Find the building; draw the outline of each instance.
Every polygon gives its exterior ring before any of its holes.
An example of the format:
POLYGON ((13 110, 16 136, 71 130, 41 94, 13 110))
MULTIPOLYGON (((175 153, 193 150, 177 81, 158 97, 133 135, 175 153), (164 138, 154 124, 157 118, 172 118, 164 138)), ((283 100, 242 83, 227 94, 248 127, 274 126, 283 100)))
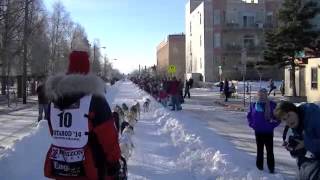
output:
MULTIPOLYGON (((299 62, 299 66, 296 67, 295 72, 295 78, 296 90, 297 96, 299 96, 300 101, 317 102, 320 102, 320 58, 306 58, 300 61, 299 62)), ((290 81, 290 71, 293 70, 289 67, 285 67, 285 92, 286 96, 291 96, 293 95, 292 84, 290 81)))
MULTIPOLYGON (((215 81, 219 80, 219 65, 222 69, 222 78, 238 79, 242 78, 241 73, 245 68, 247 76, 253 79, 258 79, 259 74, 254 68, 248 69, 247 65, 251 64, 254 65, 259 61, 263 61, 263 52, 265 44, 264 35, 265 31, 269 29, 277 26, 276 12, 282 3, 278 0, 225 0, 189 0, 186 6, 186 68, 187 76, 198 74, 203 77, 203 81, 215 81)), ((273 67, 262 71, 263 78, 269 78, 280 79, 282 74, 279 68, 276 73, 273 67)))
POLYGON ((158 45, 157 50, 157 73, 163 77, 165 76, 169 76, 168 71, 167 72, 169 65, 173 65, 176 67, 176 71, 175 76, 179 79, 184 79, 185 73, 185 35, 183 34, 177 34, 173 35, 168 35, 166 39, 158 45))

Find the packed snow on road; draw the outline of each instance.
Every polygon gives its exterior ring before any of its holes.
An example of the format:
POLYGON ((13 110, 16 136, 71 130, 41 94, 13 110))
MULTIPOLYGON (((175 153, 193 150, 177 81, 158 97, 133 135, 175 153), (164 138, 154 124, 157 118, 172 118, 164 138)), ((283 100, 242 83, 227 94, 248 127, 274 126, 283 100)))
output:
MULTIPOLYGON (((134 146, 133 153, 128 162, 128 179, 179 179, 192 180, 197 179, 201 180, 206 179, 245 179, 250 180, 265 179, 287 179, 282 173, 270 174, 266 171, 258 171, 255 166, 255 157, 251 156, 247 153, 236 148, 233 144, 223 137, 217 134, 204 123, 199 122, 195 117, 186 115, 183 111, 173 112, 164 108, 151 97, 131 82, 127 81, 117 82, 117 83, 108 89, 106 96, 111 107, 124 102, 130 105, 137 101, 142 102, 147 98, 151 99, 151 106, 149 112, 142 112, 141 117, 134 130, 133 140, 134 146)), ((46 179, 43 174, 43 168, 45 156, 51 141, 49 134, 47 122, 43 120, 39 123, 37 127, 33 128, 31 133, 20 139, 12 146, 3 150, 0 156, 0 180, 22 180, 26 179, 39 180, 46 179)), ((228 116, 228 111, 223 115, 228 116)))

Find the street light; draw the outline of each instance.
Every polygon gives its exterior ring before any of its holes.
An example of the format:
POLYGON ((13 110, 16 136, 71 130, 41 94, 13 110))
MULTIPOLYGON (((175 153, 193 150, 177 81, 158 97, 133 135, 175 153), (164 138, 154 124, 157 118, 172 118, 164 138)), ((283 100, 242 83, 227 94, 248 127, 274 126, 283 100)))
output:
POLYGON ((95 60, 95 54, 96 48, 99 49, 106 49, 106 47, 105 46, 101 47, 96 47, 95 43, 93 46, 93 52, 94 50, 93 57, 94 55, 93 60, 94 62, 95 60))
POLYGON ((247 52, 246 48, 243 48, 241 54, 242 71, 243 79, 243 98, 244 108, 246 104, 245 97, 246 92, 245 89, 245 82, 246 70, 247 52))
MULTIPOLYGON (((108 60, 107 55, 105 55, 104 60, 104 69, 103 70, 104 76, 106 79, 107 73, 107 58, 108 60)), ((118 61, 118 59, 114 58, 115 59, 110 59, 113 61, 118 61)), ((111 60, 109 63, 113 64, 112 63, 111 60)))

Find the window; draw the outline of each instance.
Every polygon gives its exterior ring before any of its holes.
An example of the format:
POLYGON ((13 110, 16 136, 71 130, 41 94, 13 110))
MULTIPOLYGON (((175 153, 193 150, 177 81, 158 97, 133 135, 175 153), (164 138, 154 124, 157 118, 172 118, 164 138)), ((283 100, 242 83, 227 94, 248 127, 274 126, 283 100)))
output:
POLYGON ((190 21, 190 36, 192 36, 192 23, 190 21))
POLYGON ((214 9, 214 25, 220 25, 221 21, 220 10, 218 9, 214 9))
POLYGON ((269 27, 270 26, 273 24, 273 13, 272 12, 268 12, 267 15, 266 19, 266 23, 269 27))
POLYGON ((221 34, 219 33, 214 33, 214 48, 217 48, 221 47, 221 34))
POLYGON ((248 23, 250 27, 254 27, 255 25, 255 20, 254 16, 248 16, 248 23))
POLYGON ((243 16, 243 27, 247 27, 247 16, 243 16))
POLYGON ((243 16, 243 27, 251 27, 255 26, 255 23, 254 16, 243 16))
POLYGON ((202 36, 200 34, 200 48, 202 45, 202 36))
POLYGON ((316 68, 311 68, 311 89, 318 89, 318 69, 316 68))
POLYGON ((202 58, 200 58, 200 69, 202 69, 202 58))
POLYGON ((202 22, 202 17, 200 12, 200 25, 202 22))
POLYGON ((289 68, 289 87, 292 88, 293 88, 293 84, 291 80, 294 78, 292 74, 292 70, 293 69, 289 68))
POLYGON ((251 48, 255 46, 255 37, 251 35, 245 35, 243 39, 243 44, 245 48, 251 48))

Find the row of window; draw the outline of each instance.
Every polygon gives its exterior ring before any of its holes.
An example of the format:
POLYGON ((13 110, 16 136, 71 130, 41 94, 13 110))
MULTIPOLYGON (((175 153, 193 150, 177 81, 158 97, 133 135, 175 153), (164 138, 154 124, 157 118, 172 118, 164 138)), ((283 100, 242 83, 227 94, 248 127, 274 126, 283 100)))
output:
MULTIPOLYGON (((255 16, 254 16, 247 15, 242 17, 242 21, 243 27, 251 27, 256 26, 255 16)), ((221 11, 219 9, 215 9, 213 15, 214 13, 213 24, 216 25, 220 25, 221 23, 221 11)), ((266 18, 266 24, 272 24, 273 20, 273 14, 272 12, 268 12, 266 18)), ((199 23, 202 24, 202 16, 200 12, 198 12, 199 16, 199 23)), ((190 36, 192 36, 192 24, 190 21, 190 36)))
MULTIPOLYGON (((197 71, 197 59, 195 59, 192 63, 192 60, 189 62, 188 68, 189 70, 189 72, 196 71, 197 71)), ((201 71, 203 67, 203 63, 202 58, 199 59, 200 61, 199 65, 200 63, 200 69, 201 71)), ((192 58, 191 56, 191 60, 192 58)))
MULTIPOLYGON (((243 38, 243 43, 244 47, 254 47, 255 45, 255 40, 256 40, 254 36, 250 35, 245 35, 243 38)), ((214 33, 214 48, 220 48, 221 46, 221 34, 219 33, 214 33)), ((203 43, 202 36, 201 34, 200 36, 200 47, 201 47, 203 43)), ((192 41, 190 41, 190 51, 192 51, 192 41)))
MULTIPOLYGON (((318 68, 316 67, 312 68, 311 69, 311 89, 316 90, 318 89, 318 68)), ((289 86, 290 84, 290 88, 292 88, 292 84, 290 80, 289 86)), ((291 77, 291 72, 290 74, 290 79, 291 77)))

